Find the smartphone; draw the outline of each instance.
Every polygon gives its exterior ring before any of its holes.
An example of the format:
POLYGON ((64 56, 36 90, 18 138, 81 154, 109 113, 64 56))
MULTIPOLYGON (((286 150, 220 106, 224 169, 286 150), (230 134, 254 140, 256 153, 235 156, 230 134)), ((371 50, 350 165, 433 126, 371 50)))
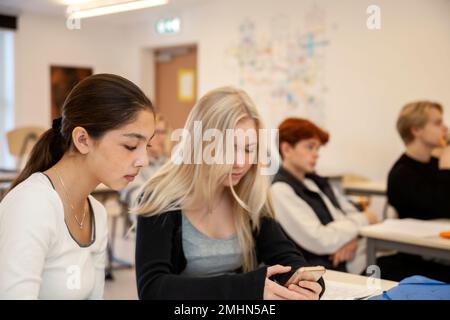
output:
POLYGON ((285 287, 287 287, 291 284, 297 284, 301 281, 303 280, 317 282, 323 275, 326 271, 326 269, 322 266, 314 266, 312 267, 301 267, 298 269, 296 271, 287 282, 286 281, 285 287))

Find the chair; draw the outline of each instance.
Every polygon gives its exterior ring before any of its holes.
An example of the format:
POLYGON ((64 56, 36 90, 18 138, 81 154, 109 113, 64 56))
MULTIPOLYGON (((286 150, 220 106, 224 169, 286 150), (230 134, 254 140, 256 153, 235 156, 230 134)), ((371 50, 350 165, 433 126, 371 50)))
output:
POLYGON ((7 138, 8 146, 10 154, 16 158, 16 169, 19 170, 22 168, 24 160, 25 160, 31 151, 34 145, 38 141, 39 137, 47 130, 45 128, 33 126, 27 126, 25 127, 19 127, 7 132, 7 138))

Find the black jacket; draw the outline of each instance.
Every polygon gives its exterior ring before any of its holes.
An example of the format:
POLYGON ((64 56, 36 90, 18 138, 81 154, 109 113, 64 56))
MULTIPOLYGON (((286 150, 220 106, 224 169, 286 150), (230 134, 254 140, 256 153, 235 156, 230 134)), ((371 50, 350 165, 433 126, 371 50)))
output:
POLYGON ((450 218, 450 170, 439 170, 438 163, 438 159, 433 157, 428 163, 423 163, 415 160, 403 154, 394 165, 389 174, 387 194, 389 203, 395 208, 400 218, 430 219, 445 218, 450 218))
MULTIPOLYGON (((305 201, 313 210, 322 224, 322 225, 326 225, 334 220, 326 205, 320 196, 320 195, 315 192, 310 191, 303 183, 281 166, 278 172, 271 183, 283 182, 289 185, 299 197, 305 201)), ((341 271, 346 271, 346 264, 344 261, 336 267, 333 267, 328 255, 318 255, 305 249, 299 243, 295 243, 304 254, 306 259, 311 263, 317 265, 321 265, 329 269, 333 269, 341 271)), ((307 174, 306 178, 312 179, 319 188, 330 200, 335 207, 342 210, 340 205, 327 179, 314 174, 307 174)), ((289 237, 286 232, 286 237, 289 237)))
MULTIPOLYGON (((138 217, 136 252, 136 274, 139 299, 248 299, 252 300, 263 299, 264 288, 267 266, 260 267, 251 272, 211 277, 192 277, 180 275, 186 266, 186 259, 183 252, 181 231, 181 211, 160 213, 153 217, 138 217)), ((262 218, 259 233, 253 232, 255 243, 257 260, 267 265, 279 264, 293 267, 289 273, 274 276, 273 280, 284 284, 298 267, 309 265, 301 253, 290 240, 286 238, 277 222, 270 218, 262 218)), ((319 279, 322 289, 322 295, 325 287, 323 279, 319 279)))

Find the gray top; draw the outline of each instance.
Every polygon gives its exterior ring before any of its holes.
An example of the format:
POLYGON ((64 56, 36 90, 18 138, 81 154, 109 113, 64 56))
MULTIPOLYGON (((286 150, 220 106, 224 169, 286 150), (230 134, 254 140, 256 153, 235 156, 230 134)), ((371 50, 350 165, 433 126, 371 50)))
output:
POLYGON ((207 236, 194 227, 188 219, 182 213, 182 241, 183 249, 187 262, 185 270, 183 270, 182 275, 205 277, 227 274, 233 274, 235 270, 241 267, 241 249, 238 241, 237 234, 227 239, 215 239, 207 236))

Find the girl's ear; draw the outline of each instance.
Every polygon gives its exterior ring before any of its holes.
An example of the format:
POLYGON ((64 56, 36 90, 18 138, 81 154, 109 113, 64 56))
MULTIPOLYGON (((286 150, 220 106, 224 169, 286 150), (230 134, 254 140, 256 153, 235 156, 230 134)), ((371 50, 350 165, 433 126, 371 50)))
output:
POLYGON ((75 148, 82 154, 87 154, 92 148, 93 142, 87 131, 82 127, 77 127, 73 128, 72 135, 72 140, 75 148))

